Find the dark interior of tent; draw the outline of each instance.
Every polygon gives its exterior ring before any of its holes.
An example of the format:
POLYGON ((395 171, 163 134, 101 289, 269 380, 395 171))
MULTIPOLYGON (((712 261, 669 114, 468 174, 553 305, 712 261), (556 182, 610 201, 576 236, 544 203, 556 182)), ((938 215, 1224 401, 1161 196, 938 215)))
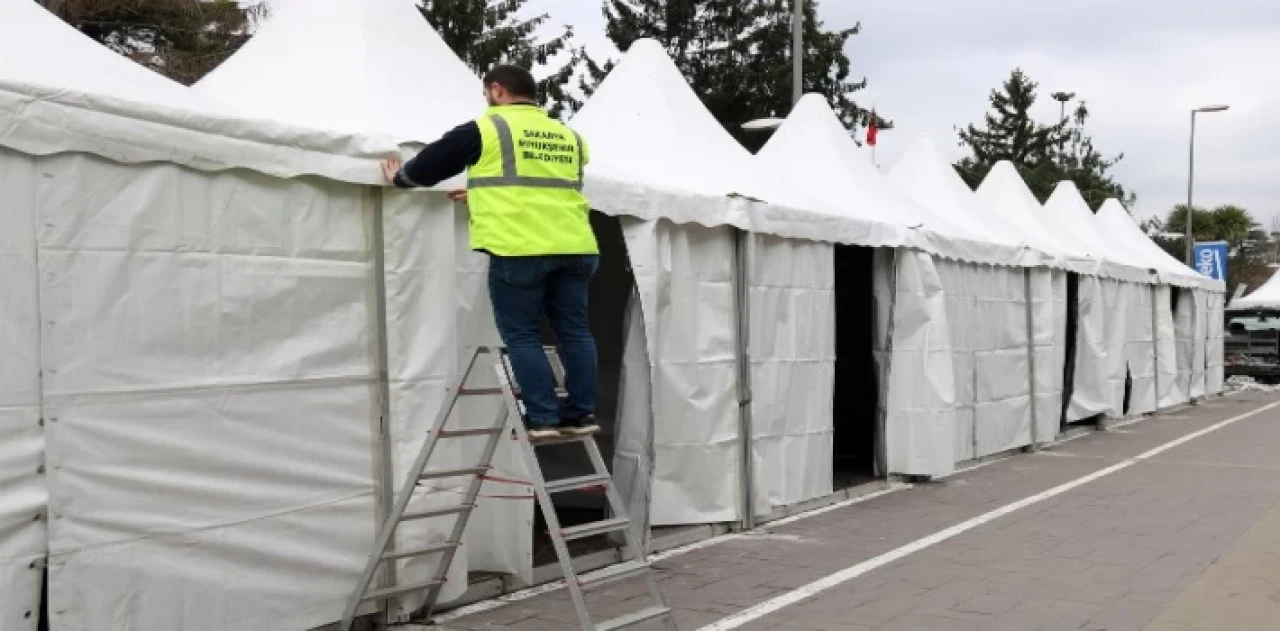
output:
POLYGON ((874 248, 836 245, 834 255, 834 275, 836 331, 836 354, 833 407, 834 434, 833 439, 833 455, 834 487, 839 490, 867 482, 876 477, 876 458, 878 434, 878 379, 873 345, 875 308, 873 274, 874 248))
MULTIPOLYGON (((590 219, 600 250, 600 267, 590 286, 589 311, 590 328, 596 340, 598 361, 597 419, 601 428, 596 441, 606 465, 612 469, 617 425, 617 412, 625 337, 627 303, 635 284, 620 223, 617 218, 593 211, 590 219)), ((552 495, 562 527, 606 519, 607 502, 602 489, 559 493, 552 495)), ((582 444, 571 444, 538 447, 539 460, 546 480, 587 475, 591 473, 590 463, 582 444)), ((534 566, 555 562, 555 555, 541 511, 535 509, 534 536, 534 566)), ((609 547, 603 536, 568 542, 574 555, 609 547)), ((554 344, 555 337, 544 321, 544 343, 554 344)))
POLYGON ((1075 273, 1068 272, 1067 276, 1066 301, 1066 308, 1067 320, 1066 324, 1065 355, 1063 379, 1063 387, 1060 425, 1064 430, 1068 423, 1067 414, 1074 391, 1074 383, 1079 315, 1079 276, 1075 273))

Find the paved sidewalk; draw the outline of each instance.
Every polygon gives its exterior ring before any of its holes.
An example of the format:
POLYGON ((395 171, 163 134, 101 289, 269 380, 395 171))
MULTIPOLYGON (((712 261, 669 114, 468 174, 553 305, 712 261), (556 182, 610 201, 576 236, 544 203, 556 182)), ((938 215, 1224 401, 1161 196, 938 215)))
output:
MULTIPOLYGON (((1067 442, 1037 454, 1020 455, 928 485, 921 485, 754 534, 742 535, 658 562, 663 589, 683 631, 704 627, 804 631, 889 631, 1083 629, 1095 631, 1213 629, 1280 629, 1280 407, 1272 408, 1140 460, 1133 458, 1225 420, 1256 411, 1280 396, 1251 392, 1067 442), (992 519, 988 513, 1029 497, 1035 502, 992 519), (937 535, 977 517, 981 523, 947 538, 937 535), (814 584, 837 573, 846 580, 814 584), (1039 496, 1066 483, 1068 490, 1039 496)), ((576 621, 565 590, 558 590, 443 623, 446 629, 573 629, 576 621)), ((647 602, 642 584, 628 581, 587 594, 597 621, 644 607, 647 602)))

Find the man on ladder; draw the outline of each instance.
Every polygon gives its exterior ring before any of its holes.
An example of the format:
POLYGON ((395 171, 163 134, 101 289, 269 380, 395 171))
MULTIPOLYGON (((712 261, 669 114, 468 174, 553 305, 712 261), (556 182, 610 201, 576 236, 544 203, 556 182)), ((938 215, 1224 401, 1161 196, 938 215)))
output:
POLYGON ((588 147, 579 134, 549 116, 536 103, 537 83, 524 68, 504 65, 493 68, 482 80, 489 108, 482 117, 454 128, 407 163, 391 158, 382 164, 384 176, 397 187, 430 187, 467 170, 468 189, 451 193, 452 199, 469 201, 471 248, 490 255, 489 288, 497 328, 505 345, 525 409, 529 437, 534 440, 599 432, 595 418, 597 359, 595 343, 588 326, 588 285, 598 266, 598 248, 589 220, 589 205, 582 192, 584 167, 588 160, 588 147), (544 312, 558 340, 568 396, 563 406, 559 404, 541 337, 544 312))
POLYGON ((509 436, 517 441, 530 471, 530 483, 545 520, 582 631, 614 631, 661 619, 668 631, 677 627, 618 491, 595 442, 596 347, 588 326, 588 285, 598 266, 598 249, 589 221, 589 206, 582 193, 584 167, 588 159, 587 145, 577 133, 551 118, 535 105, 536 83, 526 69, 498 65, 482 79, 490 109, 479 120, 456 127, 405 164, 394 158, 381 164, 386 180, 400 187, 431 186, 467 170, 469 191, 451 193, 451 198, 469 201, 471 247, 490 256, 489 285, 497 326, 506 348, 477 348, 456 380, 376 537, 374 549, 339 622, 339 631, 350 631, 361 604, 386 601, 415 591, 426 591, 425 610, 433 609, 500 441, 509 436), (644 580, 653 605, 600 623, 593 621, 583 591, 632 578, 644 580), (625 540, 622 563, 591 572, 576 572, 566 542, 619 532, 625 540), (551 495, 604 487, 610 518, 562 528, 551 495), (585 450, 592 469, 589 475, 547 481, 543 478, 535 447, 578 442, 585 450), (410 512, 409 503, 420 480, 468 479, 459 505, 410 512), (448 425, 460 397, 501 395, 505 405, 490 427, 458 427, 448 425), (442 470, 429 466, 437 445, 454 439, 485 436, 485 446, 475 466, 442 470), (405 521, 440 518, 455 520, 447 540, 424 546, 397 547, 396 528, 405 521), (438 556, 436 575, 425 581, 402 583, 396 579, 395 564, 406 558, 438 556), (475 388, 467 386, 481 356, 492 358, 499 388, 475 388), (541 319, 546 314, 559 341, 560 358, 541 344, 541 319), (568 397, 562 407, 558 402, 557 383, 560 371, 568 397))

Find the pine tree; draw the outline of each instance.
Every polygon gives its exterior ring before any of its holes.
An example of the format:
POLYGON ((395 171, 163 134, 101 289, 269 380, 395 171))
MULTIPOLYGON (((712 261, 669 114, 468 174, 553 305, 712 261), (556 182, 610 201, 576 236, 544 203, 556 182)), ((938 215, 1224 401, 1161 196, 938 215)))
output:
POLYGON ((573 35, 572 28, 567 26, 559 35, 540 41, 534 33, 550 19, 544 14, 525 19, 517 15, 528 0, 423 0, 418 9, 455 53, 478 74, 482 74, 496 64, 509 63, 534 70, 545 66, 562 53, 568 54, 568 59, 547 77, 540 81, 540 103, 557 117, 580 106, 580 102, 565 89, 581 59, 581 51, 570 46, 573 35))
POLYGON ((973 154, 962 159, 956 166, 959 173, 971 187, 977 187, 996 163, 1006 159, 1013 163, 1037 197, 1043 202, 1047 198, 1057 180, 1058 171, 1051 158, 1062 126, 1045 126, 1037 123, 1030 117, 1030 110, 1037 98, 1036 92, 1037 84, 1019 69, 1015 69, 1000 90, 993 90, 989 97, 992 111, 985 114, 983 128, 971 124, 959 132, 960 146, 968 148, 973 154))
POLYGON ((1089 115, 1087 105, 1082 101, 1068 118, 1053 125, 1039 124, 1031 117, 1030 112, 1036 101, 1038 85, 1019 69, 1015 69, 1008 80, 990 94, 991 111, 985 115, 982 127, 971 124, 959 132, 959 144, 972 153, 955 164, 956 169, 969 185, 976 188, 995 164, 1003 160, 1011 161, 1035 196, 1042 202, 1048 199, 1059 181, 1072 180, 1095 213, 1106 199, 1115 198, 1131 208, 1137 199, 1108 173, 1123 157, 1106 158, 1095 149, 1092 138, 1086 134, 1085 128, 1089 115))
MULTIPOLYGON (((619 49, 625 51, 636 39, 653 38, 663 45, 695 92, 726 129, 750 147, 763 141, 760 135, 745 136, 739 125, 762 116, 785 117, 792 107, 791 0, 605 0, 606 34, 619 49)), ((851 64, 843 49, 849 40, 860 31, 860 24, 840 30, 828 30, 817 17, 817 1, 805 2, 803 90, 824 95, 847 128, 867 124, 869 112, 855 104, 853 94, 866 86, 866 79, 851 79, 851 64)), ((611 68, 611 64, 599 65, 588 59, 588 78, 585 82, 586 93, 611 68)), ((882 130, 891 127, 890 121, 879 119, 882 130)))
POLYGON ((49 0, 44 5, 73 27, 107 47, 181 83, 189 85, 197 81, 231 55, 250 37, 252 26, 266 14, 266 4, 220 0, 49 0))

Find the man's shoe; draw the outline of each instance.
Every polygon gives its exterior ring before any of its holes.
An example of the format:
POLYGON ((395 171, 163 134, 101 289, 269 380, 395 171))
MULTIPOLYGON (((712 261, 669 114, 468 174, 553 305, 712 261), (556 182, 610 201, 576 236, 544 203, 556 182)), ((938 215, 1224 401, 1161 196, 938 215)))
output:
POLYGON ((533 426, 531 425, 526 427, 526 432, 530 440, 536 441, 541 440, 546 440, 560 438, 563 434, 560 428, 556 426, 533 426))
POLYGON ((576 420, 562 420, 558 427, 561 434, 578 436, 595 434, 599 432, 600 428, 594 415, 588 415, 576 420))

